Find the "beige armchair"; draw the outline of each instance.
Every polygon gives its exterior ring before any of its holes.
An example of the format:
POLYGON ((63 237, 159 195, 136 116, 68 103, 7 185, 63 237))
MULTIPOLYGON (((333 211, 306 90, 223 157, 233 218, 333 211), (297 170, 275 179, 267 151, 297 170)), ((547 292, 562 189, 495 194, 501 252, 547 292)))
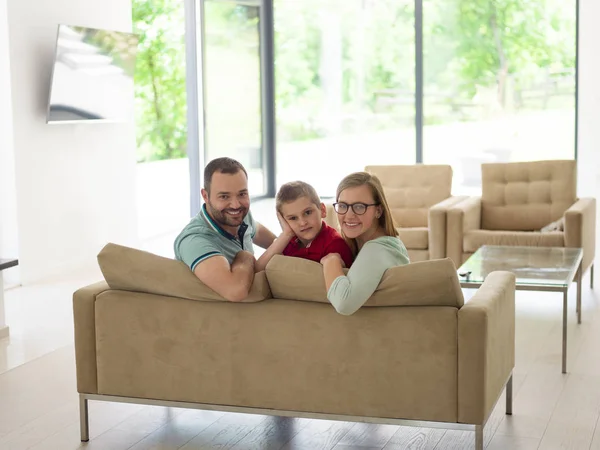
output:
POLYGON ((591 269, 591 284, 593 284, 593 264, 595 253, 596 200, 592 198, 576 198, 576 162, 572 160, 530 162, 482 164, 482 196, 469 198, 451 207, 447 213, 447 254, 458 267, 482 245, 544 246, 549 247, 583 247, 583 270, 591 269), (551 230, 541 231, 548 226, 551 230))
MULTIPOLYGON (((446 257, 446 212, 449 207, 468 198, 464 196, 451 196, 452 177, 453 173, 450 165, 427 165, 410 165, 368 166, 364 170, 374 174, 380 179, 400 236, 408 251, 411 262, 442 258, 446 257)), ((327 223, 339 229, 337 218, 332 207, 328 206, 327 223)))

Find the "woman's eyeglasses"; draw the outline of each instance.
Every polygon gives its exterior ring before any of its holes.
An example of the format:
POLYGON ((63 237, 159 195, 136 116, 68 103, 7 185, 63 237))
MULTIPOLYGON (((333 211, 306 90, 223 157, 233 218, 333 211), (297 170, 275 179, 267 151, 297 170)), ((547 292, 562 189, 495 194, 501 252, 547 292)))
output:
POLYGON ((342 202, 337 202, 333 204, 335 212, 339 214, 346 214, 351 207, 353 212, 357 215, 362 215, 366 213, 368 207, 373 206, 378 206, 379 203, 367 204, 360 202, 349 204, 342 202))

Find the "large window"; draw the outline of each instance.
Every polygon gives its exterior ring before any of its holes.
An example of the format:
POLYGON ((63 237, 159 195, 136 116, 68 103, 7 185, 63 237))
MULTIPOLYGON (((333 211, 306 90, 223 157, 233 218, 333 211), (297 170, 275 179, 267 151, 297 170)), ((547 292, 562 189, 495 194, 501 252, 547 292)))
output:
POLYGON ((137 189, 138 233, 142 239, 151 238, 181 227, 189 217, 189 201, 190 189, 187 153, 187 113, 184 4, 179 0, 132 0, 133 31, 139 36, 135 78, 135 118, 137 149, 137 189))
POLYGON ((185 158, 187 153, 185 68, 184 27, 184 10, 182 2, 178 0, 133 0, 132 5, 133 30, 139 37, 139 42, 136 65, 135 82, 136 88, 135 92, 137 153, 138 162, 185 158))
POLYGON ((353 171, 363 170, 367 164, 411 164, 415 162, 415 100, 414 1, 400 0, 274 0, 276 130, 277 134, 277 185, 300 178, 313 184, 321 195, 334 195, 337 184, 342 177, 353 171))
POLYGON ((450 163, 454 169, 455 193, 476 193, 480 188, 480 163, 497 162, 573 158, 575 145, 575 98, 576 8, 574 2, 563 0, 534 0, 526 2, 513 0, 423 0, 424 12, 424 142, 423 147, 424 163, 450 163))
POLYGON ((262 144, 261 62, 260 39, 260 7, 232 2, 205 0, 204 5, 204 41, 205 57, 204 80, 205 116, 205 158, 207 162, 215 158, 226 156, 234 158, 241 162, 249 172, 249 190, 253 196, 263 194, 265 189, 262 144))
POLYGON ((475 194, 480 190, 480 163, 550 159, 572 159, 576 154, 576 0, 283 0, 201 0, 204 10, 204 107, 206 147, 198 150, 204 160, 227 154, 240 159, 251 168, 257 167, 256 182, 269 191, 285 182, 301 178, 313 184, 322 196, 331 196, 343 175, 375 164, 450 164, 454 169, 454 193, 475 194))

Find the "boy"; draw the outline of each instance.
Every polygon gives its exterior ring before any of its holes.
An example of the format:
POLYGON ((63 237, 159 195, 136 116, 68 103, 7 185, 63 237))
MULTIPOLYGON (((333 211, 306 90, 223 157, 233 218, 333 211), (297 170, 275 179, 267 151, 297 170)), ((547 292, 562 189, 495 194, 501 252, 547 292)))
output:
POLYGON ((282 185, 276 197, 276 207, 279 220, 283 229, 282 233, 260 258, 257 262, 257 271, 264 269, 273 255, 278 254, 307 259, 318 262, 326 255, 332 253, 339 253, 345 265, 348 269, 354 258, 350 247, 337 231, 325 223, 322 219, 326 217, 326 208, 312 186, 302 181, 296 181, 282 185))

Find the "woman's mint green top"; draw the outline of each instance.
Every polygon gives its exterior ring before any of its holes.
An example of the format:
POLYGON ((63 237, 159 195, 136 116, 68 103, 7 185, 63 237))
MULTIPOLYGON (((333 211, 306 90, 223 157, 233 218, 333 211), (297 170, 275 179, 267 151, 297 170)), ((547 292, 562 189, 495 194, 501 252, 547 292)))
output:
POLYGON ((361 249, 346 276, 340 276, 335 279, 328 292, 327 297, 338 313, 345 315, 350 315, 357 311, 369 298, 376 290, 386 270, 392 267, 404 265, 410 263, 407 251, 402 241, 396 237, 384 236, 366 242, 361 249))

